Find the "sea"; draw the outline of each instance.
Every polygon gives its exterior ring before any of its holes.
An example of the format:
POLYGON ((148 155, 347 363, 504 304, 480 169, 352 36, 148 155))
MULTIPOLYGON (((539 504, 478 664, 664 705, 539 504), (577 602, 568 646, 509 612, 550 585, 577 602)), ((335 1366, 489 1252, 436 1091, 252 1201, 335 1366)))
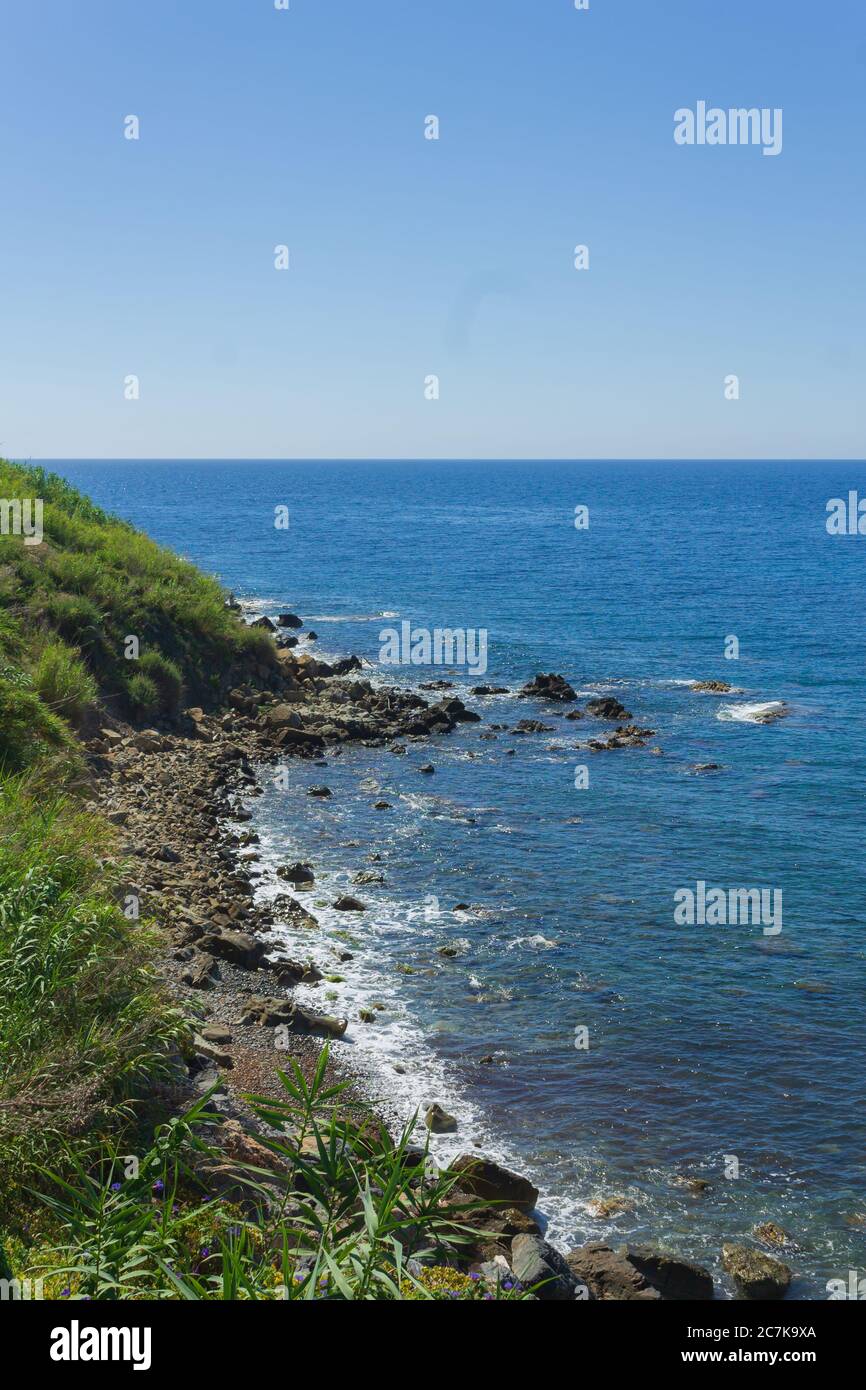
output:
POLYGON ((483 721, 398 751, 346 746, 324 766, 292 762, 288 791, 266 772, 264 794, 249 801, 261 842, 261 896, 274 895, 276 865, 301 859, 313 863, 317 883, 300 897, 321 922, 318 932, 283 931, 291 947, 311 951, 328 979, 299 991, 313 1007, 351 1019, 335 1050, 373 1099, 402 1125, 435 1101, 457 1119, 457 1132, 432 1139, 440 1162, 459 1152, 487 1152, 535 1180, 548 1238, 564 1249, 589 1239, 662 1244, 710 1267, 730 1294, 719 1263, 722 1242, 739 1239, 779 1255, 796 1271, 790 1298, 827 1299, 829 1281, 866 1277, 866 874, 863 861, 866 536, 857 532, 858 497, 866 498, 866 464, 845 462, 647 461, 53 461, 45 462, 103 505, 216 576, 252 617, 290 611, 303 618, 299 647, 326 658, 357 653, 371 681, 411 687, 442 679, 483 721), (537 673, 562 673, 579 699, 613 695, 651 735, 640 747, 591 749, 614 725, 515 693, 537 673), (434 644, 436 630, 469 633, 473 664, 434 644), (755 1229, 770 1221, 787 1234, 784 1248, 762 1247, 755 1229), (827 525, 836 498, 854 517, 841 535, 827 525), (439 662, 395 664, 394 653, 425 656, 425 633, 439 662), (343 892, 362 898, 364 914, 333 909, 343 892), (537 734, 512 732, 523 717, 549 726, 537 734), (695 691, 707 679, 732 686, 726 694, 695 691), (325 782, 331 799, 308 798, 307 787, 325 782), (505 686, 506 694, 471 695, 477 685, 505 686))

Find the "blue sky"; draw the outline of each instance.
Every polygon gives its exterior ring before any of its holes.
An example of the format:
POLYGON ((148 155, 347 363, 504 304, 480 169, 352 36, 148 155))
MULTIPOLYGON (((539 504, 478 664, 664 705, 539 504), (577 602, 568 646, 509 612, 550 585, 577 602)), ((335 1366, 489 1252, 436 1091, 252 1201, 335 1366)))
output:
POLYGON ((5 4, 0 9, 4 78, 0 95, 0 306, 0 451, 11 457, 862 457, 864 429, 864 146, 866 140, 866 4, 851 0, 592 0, 584 13, 570 0, 295 0, 284 13, 270 0, 98 0, 5 4), (753 146, 681 147, 673 141, 674 111, 697 104, 783 108, 783 152, 772 159, 753 146), (590 270, 573 269, 573 246, 590 246, 590 270), (290 270, 274 270, 274 246, 290 246, 290 270), (140 117, 140 140, 124 139, 124 116, 140 117), (139 376, 140 400, 124 400, 124 378, 139 376), (424 118, 439 117, 440 140, 424 139, 424 118), (424 379, 439 376, 440 399, 425 400, 424 379), (724 399, 727 375, 739 376, 740 399, 724 399))

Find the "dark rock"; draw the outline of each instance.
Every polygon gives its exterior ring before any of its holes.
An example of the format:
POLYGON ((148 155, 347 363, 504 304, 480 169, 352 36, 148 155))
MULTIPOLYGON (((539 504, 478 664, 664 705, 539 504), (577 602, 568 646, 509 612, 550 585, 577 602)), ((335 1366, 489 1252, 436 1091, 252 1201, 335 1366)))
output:
POLYGON ((262 963, 265 953, 265 947, 260 941, 246 932, 230 930, 220 928, 204 935, 198 943, 201 949, 244 969, 257 969, 262 963))
POLYGON ((299 628, 303 626, 303 620, 298 616, 292 613, 282 613, 278 615, 277 622, 282 627, 299 628))
POLYGON ((515 1276, 526 1289, 544 1283, 536 1291, 536 1297, 543 1301, 573 1301, 578 1293, 579 1281, 562 1255, 539 1236, 528 1234, 518 1234, 513 1238, 511 1248, 511 1265, 515 1276))
POLYGON ((253 621, 250 625, 251 627, 264 629, 271 632, 275 632, 277 630, 275 625, 270 618, 263 616, 253 621))
POLYGON ((727 682, 715 680, 704 680, 691 683, 691 689, 696 692, 709 693, 730 693, 733 687, 727 682))
POLYGON ((462 1154, 450 1164, 450 1172, 460 1174, 460 1188, 481 1199, 508 1204, 524 1212, 532 1211, 538 1199, 538 1189, 527 1179, 498 1164, 494 1160, 481 1156, 462 1154))
POLYGON ((553 673, 536 675, 533 680, 524 685, 518 693, 522 697, 545 699, 561 702, 571 702, 577 699, 576 693, 572 687, 562 675, 553 673))
POLYGON ((316 786, 308 788, 307 794, 310 796, 325 799, 330 798, 332 794, 330 789, 326 786, 316 786))
POLYGON ((419 766, 418 771, 421 773, 429 775, 434 773, 436 768, 431 764, 428 763, 423 765, 419 766))
POLYGON ((499 694, 505 694, 510 693, 508 688, 499 686, 481 685, 472 688, 470 694, 478 696, 483 696, 499 694))
POLYGON ((338 910, 343 911, 362 912, 366 910, 365 904, 356 898, 350 895, 342 895, 334 902, 333 907, 338 910))
POLYGON ((629 719, 631 715, 618 700, 612 697, 595 697, 586 701, 586 712, 598 718, 619 721, 629 719))
POLYGON ((545 724, 540 721, 531 719, 522 719, 512 727, 512 733, 523 734, 550 732, 554 731, 554 726, 550 726, 545 724))
POLYGON ((665 1301, 708 1300, 713 1299, 713 1280, 710 1271, 695 1263, 665 1251, 642 1245, 626 1245, 618 1251, 642 1274, 651 1287, 657 1290, 665 1301))
POLYGON ((277 876, 286 881, 297 885, 314 883, 314 874, 311 864, 298 862, 291 865, 280 866, 277 870, 277 876))

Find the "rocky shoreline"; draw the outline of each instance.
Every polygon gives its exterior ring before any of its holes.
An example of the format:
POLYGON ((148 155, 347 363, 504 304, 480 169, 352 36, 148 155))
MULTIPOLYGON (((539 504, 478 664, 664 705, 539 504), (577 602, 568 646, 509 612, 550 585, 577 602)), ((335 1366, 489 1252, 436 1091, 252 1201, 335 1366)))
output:
MULTIPOLYGON (((242 801, 261 793, 254 767, 277 765, 288 778, 293 758, 324 765, 351 741, 401 754, 410 742, 420 743, 482 718, 449 693, 449 681, 433 681, 423 688, 441 696, 433 703, 410 691, 365 681, 357 657, 330 663, 317 660, 284 630, 302 625, 293 614, 283 614, 278 626, 262 618, 277 640, 276 663, 233 673, 215 708, 190 707, 170 726, 141 730, 106 717, 84 742, 93 779, 93 804, 117 829, 117 857, 128 866, 123 907, 129 917, 157 921, 166 943, 160 973, 193 1027, 186 1097, 216 1088, 211 1103, 224 1117, 222 1142, 229 1158, 246 1152, 261 1130, 242 1098, 245 1093, 275 1094, 276 1072, 289 1054, 309 1073, 326 1038, 343 1034, 349 1021, 303 1008, 291 998, 295 984, 317 984, 322 972, 301 953, 290 955, 267 936, 277 924, 316 926, 315 920, 291 893, 293 886, 312 881, 315 866, 287 863, 277 871, 287 890, 268 903, 256 903, 258 839, 242 801)), ((667 1252, 594 1242, 564 1255, 545 1242, 532 1213, 539 1194, 531 1183, 479 1154, 464 1154, 452 1163, 467 1201, 483 1196, 499 1204, 474 1220, 479 1237, 467 1257, 476 1269, 507 1270, 525 1286, 545 1281, 539 1296, 545 1299, 708 1299, 715 1295, 710 1272, 667 1252)), ((561 675, 538 675, 514 695, 571 706, 566 718, 614 723, 614 731, 588 738, 582 746, 594 751, 644 745, 655 732, 631 723, 632 715, 610 696, 593 699, 578 711, 575 691, 561 675)), ((725 1246, 722 1261, 741 1297, 782 1298, 792 1272, 778 1260, 746 1245, 725 1246)), ((524 719, 490 728, 520 737, 551 730, 542 720, 524 719)), ((425 1117, 432 1132, 447 1127, 452 1117, 434 1104, 425 1117)), ((362 1107, 365 1098, 349 1087, 343 1104, 362 1107)), ((333 905, 352 912, 364 904, 346 897, 333 905)), ((335 947, 335 969, 348 955, 335 947)), ((308 791, 328 797, 325 784, 308 791)))

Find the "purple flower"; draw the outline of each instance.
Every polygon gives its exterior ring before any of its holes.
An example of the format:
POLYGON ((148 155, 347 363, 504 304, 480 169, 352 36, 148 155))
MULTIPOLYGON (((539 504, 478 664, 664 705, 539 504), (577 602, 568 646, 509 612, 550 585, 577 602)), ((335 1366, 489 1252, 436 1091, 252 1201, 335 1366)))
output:
POLYGON ((121 1182, 115 1182, 111 1184, 111 1191, 117 1192, 121 1190, 121 1182))
POLYGON ((210 1255, 210 1248, 206 1247, 203 1247, 200 1252, 202 1258, 208 1258, 210 1255))
POLYGON ((59 1297, 65 1298, 70 1296, 71 1292, 70 1288, 68 1287, 62 1290, 59 1297))
POLYGON ((164 1191, 164 1185, 163 1181, 158 1179, 153 1185, 153 1191, 158 1193, 164 1191))

